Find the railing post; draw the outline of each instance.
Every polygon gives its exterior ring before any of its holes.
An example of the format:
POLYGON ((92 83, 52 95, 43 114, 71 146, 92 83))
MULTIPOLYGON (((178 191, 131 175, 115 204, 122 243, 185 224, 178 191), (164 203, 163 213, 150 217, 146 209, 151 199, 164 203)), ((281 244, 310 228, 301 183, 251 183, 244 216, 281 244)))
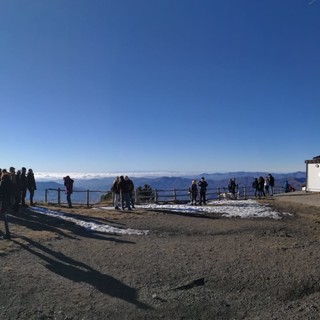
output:
POLYGON ((45 203, 47 203, 48 204, 47 198, 48 200, 48 189, 45 189, 45 203))
POLYGON ((139 204, 139 200, 138 191, 136 188, 134 191, 135 203, 138 204, 139 204))
POLYGON ((88 188, 87 190, 87 198, 86 196, 87 201, 87 205, 88 209, 90 205, 90 198, 89 200, 90 196, 90 192, 88 188))
POLYGON ((218 189, 218 199, 221 200, 221 196, 220 187, 218 189))
POLYGON ((155 202, 157 205, 158 201, 158 192, 156 188, 155 190, 155 202))
POLYGON ((246 190, 247 186, 245 184, 244 189, 244 199, 247 200, 247 194, 246 190))
POLYGON ((174 189, 173 192, 174 198, 174 202, 178 201, 177 200, 176 193, 176 189, 174 189))
POLYGON ((61 206, 61 197, 60 193, 61 189, 59 187, 58 190, 58 206, 61 206))

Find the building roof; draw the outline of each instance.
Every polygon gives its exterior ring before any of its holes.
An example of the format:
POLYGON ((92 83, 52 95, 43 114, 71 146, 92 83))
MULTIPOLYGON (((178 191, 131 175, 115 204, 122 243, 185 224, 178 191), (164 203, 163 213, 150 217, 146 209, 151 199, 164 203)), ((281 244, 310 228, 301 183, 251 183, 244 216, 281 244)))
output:
POLYGON ((320 163, 320 155, 313 157, 313 159, 311 160, 305 160, 305 162, 306 164, 311 163, 320 163))

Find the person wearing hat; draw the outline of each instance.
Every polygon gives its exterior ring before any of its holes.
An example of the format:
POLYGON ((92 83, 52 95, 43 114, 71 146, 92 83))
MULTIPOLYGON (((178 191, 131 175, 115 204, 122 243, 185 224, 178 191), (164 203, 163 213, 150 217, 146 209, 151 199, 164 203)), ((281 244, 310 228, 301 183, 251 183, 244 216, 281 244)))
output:
POLYGON ((205 179, 203 176, 199 182, 198 181, 198 185, 200 188, 200 194, 199 205, 202 205, 202 202, 205 206, 206 204, 206 191, 208 184, 205 180, 205 179))

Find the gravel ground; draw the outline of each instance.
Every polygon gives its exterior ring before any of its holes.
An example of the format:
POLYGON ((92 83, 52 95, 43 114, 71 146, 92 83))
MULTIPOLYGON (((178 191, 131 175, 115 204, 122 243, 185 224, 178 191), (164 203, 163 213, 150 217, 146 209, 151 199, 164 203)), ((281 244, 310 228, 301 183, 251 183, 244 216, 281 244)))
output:
POLYGON ((13 240, 0 240, 0 319, 199 319, 320 319, 320 194, 297 193, 260 200, 281 212, 290 212, 292 216, 285 216, 280 220, 265 218, 246 219, 226 218, 215 215, 202 216, 150 211, 139 209, 133 212, 108 211, 104 210, 53 208, 76 216, 88 217, 95 221, 119 227, 150 231, 145 236, 106 234, 86 231, 70 222, 23 210, 18 215, 9 217, 13 240))

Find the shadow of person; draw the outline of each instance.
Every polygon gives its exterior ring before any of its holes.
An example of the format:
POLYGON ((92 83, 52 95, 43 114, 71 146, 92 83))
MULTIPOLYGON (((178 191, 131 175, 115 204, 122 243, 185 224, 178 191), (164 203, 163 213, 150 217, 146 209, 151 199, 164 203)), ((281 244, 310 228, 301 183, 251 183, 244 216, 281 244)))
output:
MULTIPOLYGON (((28 229, 37 231, 39 230, 43 231, 43 230, 58 234, 61 236, 74 239, 78 236, 82 237, 93 238, 98 240, 102 240, 113 241, 118 243, 135 244, 135 242, 120 239, 119 235, 113 234, 112 237, 103 232, 98 231, 94 230, 90 230, 90 231, 83 227, 76 224, 72 221, 61 220, 50 216, 30 211, 30 214, 17 216, 9 215, 10 222, 16 224, 27 227, 28 229)), ((86 221, 86 218, 81 220, 86 221)), ((98 223, 103 225, 101 222, 98 223)))
POLYGON ((75 282, 84 282, 91 285, 104 294, 121 299, 133 304, 142 309, 152 309, 151 307, 137 300, 137 290, 125 284, 111 276, 99 272, 84 263, 75 260, 59 252, 50 249, 26 237, 22 237, 20 238, 26 241, 36 249, 31 248, 31 246, 22 243, 16 240, 13 241, 29 252, 47 263, 45 267, 49 270, 63 277, 71 280, 75 282))

